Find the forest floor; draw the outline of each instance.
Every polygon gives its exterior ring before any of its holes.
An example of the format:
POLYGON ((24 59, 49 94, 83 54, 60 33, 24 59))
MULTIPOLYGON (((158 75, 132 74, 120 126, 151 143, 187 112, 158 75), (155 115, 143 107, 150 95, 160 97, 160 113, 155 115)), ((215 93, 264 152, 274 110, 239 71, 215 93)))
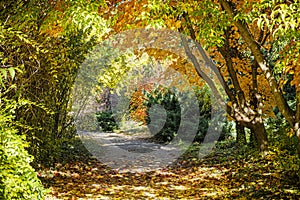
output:
POLYGON ((263 157, 258 154, 243 154, 242 150, 238 149, 233 145, 228 146, 224 145, 218 145, 211 153, 201 160, 197 159, 195 155, 196 148, 189 151, 168 167, 151 171, 139 172, 125 172, 121 173, 108 167, 87 152, 83 145, 78 140, 76 143, 76 151, 68 152, 73 155, 73 159, 61 163, 57 163, 53 168, 41 168, 38 174, 45 187, 49 189, 49 193, 46 198, 47 200, 56 199, 300 199, 300 182, 297 172, 280 165, 278 161, 274 159, 274 154, 271 153, 263 157))

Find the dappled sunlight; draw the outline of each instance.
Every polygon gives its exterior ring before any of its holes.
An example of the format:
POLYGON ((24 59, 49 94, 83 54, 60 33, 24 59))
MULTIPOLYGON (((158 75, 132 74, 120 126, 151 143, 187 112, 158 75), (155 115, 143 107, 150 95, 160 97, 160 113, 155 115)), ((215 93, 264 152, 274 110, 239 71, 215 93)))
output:
MULTIPOLYGON (((277 162, 273 158, 269 158, 265 161, 254 157, 250 159, 239 159, 233 156, 226 157, 222 154, 215 152, 202 160, 186 159, 180 160, 175 164, 167 168, 141 172, 127 172, 121 173, 111 169, 101 163, 97 160, 92 158, 86 163, 80 162, 64 165, 58 165, 55 170, 44 169, 40 175, 43 182, 51 191, 47 199, 126 199, 130 198, 139 199, 200 199, 241 198, 248 197, 257 199, 261 197, 278 198, 282 196, 289 197, 300 197, 299 185, 289 181, 281 173, 281 171, 275 170, 274 166, 271 162, 277 162)), ((233 153, 227 151, 226 153, 233 153)))
POLYGON ((7 0, 0 2, 0 103, 0 200, 24 199, 43 200, 46 194, 46 200, 149 199, 177 200, 184 199, 300 199, 300 41, 300 0, 242 0, 167 1, 147 0, 7 0))

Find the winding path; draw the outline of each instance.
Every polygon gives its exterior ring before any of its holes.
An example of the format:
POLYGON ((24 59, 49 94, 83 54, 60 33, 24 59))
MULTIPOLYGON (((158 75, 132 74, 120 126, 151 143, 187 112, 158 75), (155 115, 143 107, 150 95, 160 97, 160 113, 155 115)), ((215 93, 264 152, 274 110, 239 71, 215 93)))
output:
POLYGON ((121 172, 125 172, 129 171, 133 172, 140 171, 146 171, 156 169, 163 168, 171 164, 183 153, 183 149, 178 145, 171 144, 163 145, 151 142, 144 139, 150 137, 151 135, 147 133, 142 133, 134 134, 130 135, 126 133, 115 133, 93 132, 78 132, 84 144, 89 151, 99 160, 105 164, 121 172))

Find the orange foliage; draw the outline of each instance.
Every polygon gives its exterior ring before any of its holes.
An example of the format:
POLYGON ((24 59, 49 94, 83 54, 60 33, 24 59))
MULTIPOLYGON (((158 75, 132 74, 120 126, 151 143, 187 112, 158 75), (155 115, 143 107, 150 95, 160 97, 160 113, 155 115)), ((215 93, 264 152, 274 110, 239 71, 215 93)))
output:
POLYGON ((118 33, 128 29, 129 28, 136 28, 141 27, 146 24, 139 18, 142 14, 143 11, 144 13, 146 8, 145 6, 149 2, 146 0, 141 0, 139 1, 111 1, 107 4, 110 6, 109 10, 101 9, 100 8, 99 12, 105 12, 104 18, 109 19, 116 19, 113 23, 113 27, 112 27, 115 33, 118 33))
POLYGON ((154 87, 154 85, 152 84, 148 84, 146 85, 142 85, 137 88, 135 92, 131 95, 130 104, 130 117, 134 120, 138 122, 142 122, 145 126, 146 122, 146 118, 147 114, 146 115, 147 106, 144 104, 146 100, 144 93, 143 95, 143 91, 145 91, 150 92, 154 87))
MULTIPOLYGON (((232 55, 231 61, 233 62, 233 66, 238 79, 239 84, 243 91, 245 95, 246 100, 250 106, 253 96, 252 97, 253 88, 253 80, 252 73, 253 63, 250 59, 250 57, 242 54, 242 52, 249 52, 247 45, 243 42, 241 37, 236 26, 232 26, 228 40, 230 49, 236 53, 232 55)), ((262 97, 264 106, 263 109, 263 113, 265 117, 274 116, 273 110, 275 103, 270 87, 268 86, 268 82, 265 77, 262 73, 258 67, 257 76, 258 88, 258 92, 262 97)), ((216 61, 220 63, 222 76, 226 80, 230 79, 230 77, 227 69, 225 60, 215 46, 209 49, 211 57, 216 61)), ((235 88, 231 83, 228 88, 235 88)), ((252 26, 253 27, 252 31, 254 31, 256 27, 252 26)), ((258 34, 260 32, 257 30, 258 34)))
MULTIPOLYGON (((49 0, 50 5, 51 5, 53 10, 58 12, 57 19, 54 21, 50 21, 47 25, 45 30, 41 30, 41 33, 45 33, 49 35, 49 36, 56 37, 60 35, 64 30, 60 22, 62 20, 63 16, 63 14, 68 6, 64 0, 49 0)), ((46 16, 45 20, 47 20, 48 16, 46 16)))

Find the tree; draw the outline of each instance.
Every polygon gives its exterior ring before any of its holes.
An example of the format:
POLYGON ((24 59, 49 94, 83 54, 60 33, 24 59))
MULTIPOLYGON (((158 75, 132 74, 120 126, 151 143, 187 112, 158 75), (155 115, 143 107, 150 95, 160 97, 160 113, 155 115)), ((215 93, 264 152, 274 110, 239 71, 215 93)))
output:
MULTIPOLYGON (((299 57, 299 43, 295 42, 299 39, 299 22, 300 16, 298 10, 300 5, 298 1, 290 2, 291 1, 284 2, 264 1, 259 4, 255 4, 252 14, 255 16, 251 19, 257 19, 261 29, 261 34, 263 38, 266 38, 271 45, 277 45, 276 39, 280 39, 284 34, 288 37, 283 39, 286 43, 283 48, 287 49, 290 54, 285 56, 281 59, 290 61, 283 63, 279 60, 282 65, 283 72, 291 73, 299 73, 299 65, 295 62, 299 57), (262 17, 254 18, 263 13, 262 17), (266 23, 264 27, 261 23, 262 21, 266 23)), ((280 82, 284 81, 284 77, 276 78, 272 72, 272 64, 266 57, 263 51, 266 50, 263 43, 258 41, 255 37, 255 34, 248 29, 245 23, 247 19, 242 12, 235 12, 233 11, 236 5, 231 5, 227 2, 223 0, 220 0, 220 3, 226 12, 232 22, 238 29, 241 35, 252 52, 255 61, 263 73, 268 82, 275 99, 277 107, 289 123, 298 139, 298 153, 300 157, 300 129, 299 125, 300 121, 300 104, 299 79, 295 74, 292 83, 296 89, 295 100, 296 98, 296 107, 294 110, 288 105, 287 101, 284 97, 282 89, 280 87, 280 82)), ((272 52, 272 48, 268 53, 279 53, 277 52, 272 52)), ((252 25, 248 20, 248 26, 252 25)))
POLYGON ((85 59, 85 54, 93 45, 106 31, 106 21, 101 18, 98 14, 98 10, 99 6, 105 6, 102 1, 92 3, 85 7, 85 2, 81 1, 59 1, 44 0, 40 1, 9 1, 1 2, 1 7, 5 8, 1 13, 1 20, 5 28, 14 30, 23 34, 7 36, 11 40, 1 44, 1 51, 4 58, 2 64, 16 67, 16 78, 7 84, 14 85, 14 89, 5 95, 7 99, 14 99, 17 103, 21 98, 26 100, 22 106, 17 108, 14 121, 19 124, 19 133, 27 136, 27 141, 30 142, 29 152, 36 157, 35 162, 42 161, 46 164, 53 165, 55 160, 59 159, 60 144, 67 138, 73 137, 76 132, 74 125, 72 116, 70 116, 71 102, 71 95, 72 89, 80 63, 85 59))
POLYGON ((17 101, 9 98, 11 94, 15 94, 16 86, 15 81, 18 77, 16 76, 21 72, 21 64, 17 65, 13 65, 10 55, 14 53, 8 50, 16 48, 16 44, 23 43, 17 39, 26 37, 26 35, 10 28, 5 27, 5 25, 0 22, 0 58, 1 62, 0 71, 0 199, 43 199, 45 192, 44 188, 35 171, 30 164, 33 160, 33 157, 28 153, 27 149, 29 145, 25 138, 26 136, 20 134, 19 129, 20 124, 15 119, 16 111, 26 104, 28 102, 21 97, 17 101), (5 57, 8 53, 9 56, 5 57), (10 49, 8 46, 10 43, 10 49))
MULTIPOLYGON (((267 141, 263 123, 257 110, 253 109, 254 108, 249 109, 251 105, 246 103, 245 93, 240 85, 238 78, 234 70, 234 63, 232 62, 232 58, 230 54, 222 55, 216 50, 226 53, 234 41, 229 45, 229 36, 234 33, 234 30, 227 33, 227 46, 223 47, 220 44, 220 40, 218 37, 214 37, 215 41, 208 37, 204 38, 205 39, 209 38, 206 45, 214 47, 218 44, 219 48, 213 51, 217 62, 221 63, 221 67, 217 67, 209 60, 206 55, 201 55, 207 58, 206 63, 217 75, 221 82, 226 82, 231 81, 228 85, 224 84, 225 90, 229 97, 230 102, 228 108, 228 114, 236 120, 240 121, 245 126, 251 127, 254 131, 260 143, 258 147, 262 150, 265 150, 267 141), (253 129, 253 125, 252 123, 255 117, 257 119, 256 126, 259 124, 260 129, 253 129), (223 55, 227 60, 221 60, 223 55), (238 95, 239 99, 235 96, 238 93, 235 91, 239 91, 238 95), (232 89, 228 88, 231 84, 232 89), (226 66, 222 67, 222 65, 226 66), (223 69, 227 67, 227 69, 223 69)), ((202 17, 200 11, 202 7, 206 7, 209 2, 199 3, 192 2, 184 3, 178 2, 178 4, 171 1, 166 4, 161 4, 160 2, 152 1, 148 4, 149 14, 144 17, 148 19, 148 23, 153 26, 161 26, 177 30, 179 27, 181 32, 189 34, 194 41, 199 41, 199 35, 199 29, 195 30, 195 26, 192 22, 198 23, 202 17), (195 9, 194 7, 193 18, 188 12, 187 7, 193 8, 191 6, 199 6, 195 9), (157 24, 151 24, 151 20, 157 22, 157 24), (198 21, 194 19, 197 17, 198 21), (197 39, 196 33, 198 35, 197 39)), ((186 51, 193 63, 196 69, 195 73, 206 80, 209 79, 202 70, 197 60, 193 58, 193 54, 186 43, 183 42, 186 51)), ((244 63, 250 64, 245 55, 246 59, 242 58, 244 63)), ((137 25, 140 22, 140 18, 137 18, 137 25)), ((215 87, 211 81, 210 87, 215 87)), ((225 24, 220 24, 224 27, 229 26, 225 24)), ((210 22, 211 27, 214 22, 210 22)), ((200 52, 205 52, 200 48, 200 52)), ((236 58, 237 62, 242 62, 237 59, 236 58)), ((216 12, 215 10, 211 9, 212 11, 216 12)), ((256 96, 251 94, 254 98, 256 96)), ((255 81, 256 77, 254 77, 255 81)))
MULTIPOLYGON (((264 119, 273 115, 272 107, 277 106, 292 126, 296 135, 298 135, 298 124, 299 112, 290 108, 279 86, 286 82, 284 76, 276 77, 272 74, 278 63, 282 66, 282 62, 276 62, 279 58, 275 56, 279 53, 277 49, 278 39, 281 39, 280 50, 285 48, 291 52, 280 59, 291 61, 287 66, 281 68, 281 72, 290 70, 291 73, 296 71, 295 63, 291 60, 299 57, 297 41, 299 33, 296 28, 299 24, 299 16, 296 12, 299 5, 298 1, 292 2, 288 1, 283 3, 271 1, 256 2, 236 1, 229 2, 223 1, 171 1, 162 2, 153 0, 148 2, 142 1, 138 6, 133 2, 120 2, 113 10, 126 11, 122 18, 117 18, 114 28, 117 32, 128 28, 151 26, 158 28, 166 27, 174 30, 178 29, 203 45, 208 51, 214 62, 207 58, 206 62, 224 84, 224 89, 228 96, 227 112, 229 116, 242 125, 251 129, 257 140, 259 150, 265 151, 268 145, 264 123, 264 119), (126 16, 130 19, 127 27, 122 26, 126 16), (282 35, 288 33, 288 38, 283 39, 282 35), (261 24, 265 24, 264 29, 261 29, 261 24), (291 51, 293 47, 297 49, 291 51)), ((291 84, 298 84, 295 75, 291 84)), ((200 45, 197 50, 205 57, 200 45)), ((200 76, 204 75, 198 67, 197 72, 200 76)), ((194 60, 193 64, 197 68, 198 63, 194 60)), ((294 99, 299 99, 297 94, 294 99)))

